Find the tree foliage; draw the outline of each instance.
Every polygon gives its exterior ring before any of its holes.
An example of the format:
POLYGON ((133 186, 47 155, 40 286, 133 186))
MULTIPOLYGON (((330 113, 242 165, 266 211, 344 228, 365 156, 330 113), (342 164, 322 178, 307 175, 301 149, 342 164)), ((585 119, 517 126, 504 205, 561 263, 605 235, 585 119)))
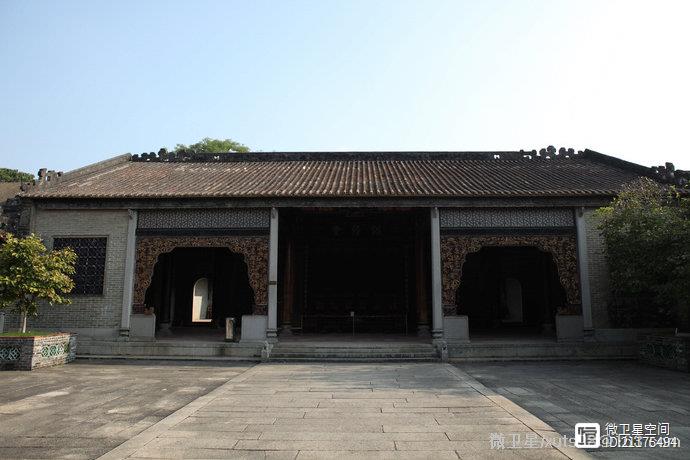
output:
POLYGON ((4 168, 0 168, 0 182, 27 182, 32 181, 34 177, 29 173, 21 172, 15 169, 4 168))
POLYGON ((214 139, 207 137, 200 141, 191 145, 177 144, 173 152, 178 153, 190 152, 191 153, 228 153, 237 152, 242 153, 249 152, 249 148, 241 143, 228 139, 214 139))
POLYGON ((688 328, 690 320, 688 309, 690 305, 690 199, 673 188, 665 189, 652 180, 644 178, 630 184, 614 199, 610 206, 601 209, 597 212, 602 220, 600 228, 606 243, 606 252, 615 304, 611 310, 618 313, 612 319, 622 326, 643 327, 679 325, 683 328, 688 328))
POLYGON ((38 305, 41 300, 54 304, 70 304, 70 299, 66 296, 75 287, 71 277, 74 273, 77 256, 71 248, 67 248, 59 250, 47 250, 40 238, 32 234, 24 238, 18 238, 8 233, 1 235, 3 241, 0 247, 0 309, 10 309, 21 315, 22 321, 22 332, 26 332, 26 316, 36 316, 38 312, 38 305))

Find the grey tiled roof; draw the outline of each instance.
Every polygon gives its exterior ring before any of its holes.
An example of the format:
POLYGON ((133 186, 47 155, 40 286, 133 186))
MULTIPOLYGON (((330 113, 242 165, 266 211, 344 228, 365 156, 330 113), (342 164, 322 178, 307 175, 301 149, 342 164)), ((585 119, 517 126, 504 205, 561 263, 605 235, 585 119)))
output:
POLYGON ((340 198, 506 197, 609 196, 615 194, 623 184, 643 174, 646 168, 592 152, 567 156, 557 155, 549 159, 529 157, 523 152, 443 153, 423 152, 411 153, 393 152, 331 153, 230 154, 230 161, 149 161, 122 156, 121 160, 104 162, 102 166, 87 167, 30 188, 24 195, 37 198, 156 198, 175 197, 204 198, 208 197, 229 198, 340 198))

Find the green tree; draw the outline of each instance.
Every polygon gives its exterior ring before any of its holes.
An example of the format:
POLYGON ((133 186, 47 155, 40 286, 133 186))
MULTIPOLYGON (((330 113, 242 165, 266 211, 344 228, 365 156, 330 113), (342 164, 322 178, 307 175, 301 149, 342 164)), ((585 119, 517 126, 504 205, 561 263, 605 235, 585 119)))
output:
POLYGON ((690 328, 690 199, 674 188, 666 189, 650 179, 644 178, 627 185, 608 207, 602 208, 597 213, 602 219, 600 227, 606 243, 606 256, 610 271, 611 285, 616 305, 611 310, 618 313, 614 321, 627 326, 657 326, 675 323, 683 329, 690 328), (659 324, 665 318, 667 324, 659 324))
POLYGON ((178 153, 184 152, 207 153, 223 153, 238 152, 242 153, 249 152, 250 149, 246 146, 230 139, 214 139, 206 137, 200 141, 191 145, 177 144, 173 152, 178 153))
POLYGON ((34 177, 30 173, 21 172, 15 169, 4 168, 0 168, 0 182, 27 182, 33 180, 34 177))
POLYGON ((70 304, 70 299, 66 296, 73 289, 74 283, 70 276, 74 274, 77 256, 71 248, 67 248, 59 250, 47 250, 40 238, 32 234, 24 238, 18 238, 8 233, 0 235, 3 241, 0 250, 0 309, 10 309, 21 315, 21 332, 26 332, 27 316, 37 316, 39 300, 47 301, 51 304, 70 304))

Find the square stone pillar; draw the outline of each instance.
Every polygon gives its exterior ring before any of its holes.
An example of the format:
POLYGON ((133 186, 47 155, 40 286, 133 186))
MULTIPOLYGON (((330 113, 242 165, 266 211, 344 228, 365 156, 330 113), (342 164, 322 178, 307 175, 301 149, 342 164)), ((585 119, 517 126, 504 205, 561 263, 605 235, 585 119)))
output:
POLYGON ((120 336, 126 337, 130 335, 130 323, 132 312, 132 308, 134 284, 134 277, 136 257, 136 231, 138 223, 138 214, 136 210, 129 210, 129 216, 125 254, 125 262, 123 291, 121 317, 120 336))
POLYGON ((435 342, 443 339, 443 319, 442 296, 441 256, 440 243, 440 228, 439 211, 436 207, 431 209, 431 263, 432 285, 432 337, 435 342))
POLYGON ((278 211, 275 207, 271 209, 270 224, 269 249, 269 265, 268 288, 268 319, 266 335, 268 341, 277 341, 277 303, 278 285, 277 281, 278 275, 278 228, 279 220, 278 211))
POLYGON ((593 337, 593 325, 591 305, 591 296, 589 278, 589 270, 587 252, 586 224, 584 214, 584 208, 577 208, 575 211, 575 216, 577 236, 577 251, 581 296, 582 316, 584 332, 585 337, 593 337))

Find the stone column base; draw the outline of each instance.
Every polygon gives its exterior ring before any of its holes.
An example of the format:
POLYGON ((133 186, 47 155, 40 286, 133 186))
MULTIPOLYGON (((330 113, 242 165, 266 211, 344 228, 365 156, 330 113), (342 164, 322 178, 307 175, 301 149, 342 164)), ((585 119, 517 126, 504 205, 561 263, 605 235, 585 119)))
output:
POLYGON ((159 334, 162 336, 171 336, 172 334, 171 327, 171 323, 167 322, 169 323, 160 323, 159 334))
POLYGON ((548 323, 543 323, 541 327, 541 334, 544 335, 549 336, 553 336, 555 333, 555 329, 554 324, 548 323))
POLYGON ((431 337, 431 334, 430 329, 428 324, 419 324, 417 327, 417 336, 423 338, 427 338, 431 337))
POLYGON ((267 329, 266 332, 266 340, 271 343, 274 343, 278 341, 278 331, 275 329, 267 329))

